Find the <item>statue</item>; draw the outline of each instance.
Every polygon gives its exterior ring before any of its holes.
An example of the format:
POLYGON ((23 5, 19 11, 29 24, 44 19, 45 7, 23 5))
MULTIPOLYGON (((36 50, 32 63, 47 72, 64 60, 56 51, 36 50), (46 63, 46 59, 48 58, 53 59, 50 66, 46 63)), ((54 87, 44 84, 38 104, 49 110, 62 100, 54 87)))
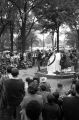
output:
POLYGON ((61 57, 61 53, 59 52, 55 53, 53 53, 53 54, 49 59, 47 66, 47 70, 48 74, 53 75, 51 74, 55 74, 55 72, 61 72, 61 67, 60 63, 61 57))
MULTIPOLYGON (((57 74, 64 73, 64 74, 69 73, 74 73, 75 72, 74 69, 73 64, 72 64, 70 59, 68 55, 63 51, 64 52, 60 51, 62 52, 53 53, 49 59, 47 66, 47 71, 49 75, 57 74)), ((75 58, 75 57, 74 56, 74 58, 75 58)))

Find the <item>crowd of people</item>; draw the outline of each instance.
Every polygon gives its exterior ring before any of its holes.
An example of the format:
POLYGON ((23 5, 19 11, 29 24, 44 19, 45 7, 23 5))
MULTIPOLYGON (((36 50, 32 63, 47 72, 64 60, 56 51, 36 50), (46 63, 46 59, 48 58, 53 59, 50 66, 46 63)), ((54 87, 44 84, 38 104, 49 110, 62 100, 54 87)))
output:
MULTIPOLYGON (((30 68, 34 66, 37 66, 38 67, 38 71, 40 71, 40 67, 43 66, 47 66, 49 59, 53 53, 55 51, 53 51, 49 49, 48 51, 44 50, 36 50, 31 52, 29 51, 25 52, 24 54, 16 52, 15 53, 5 52, 4 54, 4 52, 0 54, 0 71, 2 74, 5 73, 6 70, 8 65, 10 65, 18 68, 19 69, 26 69, 30 67, 30 68)), ((60 61, 61 69, 64 69, 69 67, 74 66, 74 71, 77 72, 78 64, 78 55, 76 51, 77 50, 73 50, 71 51, 66 52, 64 51, 60 51, 61 53, 61 59, 60 61)))
MULTIPOLYGON (((23 63, 25 66, 27 62, 30 67, 30 63, 33 67, 34 66, 37 64, 38 68, 38 71, 40 71, 40 66, 46 66, 48 60, 53 53, 51 50, 47 51, 41 51, 37 50, 32 53, 29 52, 28 55, 24 54, 24 55, 16 53, 13 55, 8 54, 10 53, 4 54, 3 53, 0 57, 0 119, 3 120, 79 120, 79 116, 78 114, 79 108, 78 104, 79 104, 79 79, 76 73, 74 73, 74 77, 72 80, 72 82, 69 90, 67 91, 63 91, 63 85, 60 83, 57 84, 57 87, 55 91, 51 90, 53 89, 51 85, 50 85, 45 77, 39 78, 35 76, 32 78, 26 78, 25 82, 22 77, 21 79, 19 76, 19 71, 20 65, 23 63)), ((63 52, 62 55, 61 63, 63 68, 67 67, 67 64, 68 64, 72 63, 75 67, 75 71, 77 67, 77 64, 75 64, 77 60, 77 55, 75 51, 71 51, 67 56, 67 54, 63 52), (66 64, 67 61, 70 62, 66 64), (68 58, 69 56, 69 60, 68 58)))
POLYGON ((0 71, 1 73, 5 73, 6 70, 8 65, 10 65, 14 67, 17 67, 19 69, 26 69, 30 67, 30 68, 34 66, 38 66, 38 70, 40 70, 40 66, 46 66, 49 58, 51 56, 52 52, 51 50, 47 51, 40 50, 42 51, 38 50, 33 51, 31 52, 32 51, 27 51, 23 54, 19 52, 10 53, 10 51, 8 51, 0 53, 0 71))
POLYGON ((57 87, 55 91, 52 91, 52 86, 48 82, 46 77, 39 78, 35 76, 32 78, 26 78, 24 82, 23 79, 19 77, 19 71, 17 68, 10 66, 8 66, 7 69, 6 74, 0 76, 0 119, 3 120, 79 120, 79 84, 78 77, 75 73, 74 76, 73 80, 72 78, 72 83, 69 91, 67 91, 63 92, 63 85, 60 83, 57 84, 57 87))

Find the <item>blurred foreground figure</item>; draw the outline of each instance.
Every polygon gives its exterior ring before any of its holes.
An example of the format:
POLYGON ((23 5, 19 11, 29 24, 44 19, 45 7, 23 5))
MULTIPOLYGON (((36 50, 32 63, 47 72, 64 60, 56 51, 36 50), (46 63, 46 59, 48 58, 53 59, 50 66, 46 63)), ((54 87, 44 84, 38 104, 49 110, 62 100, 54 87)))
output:
POLYGON ((51 94, 50 93, 47 97, 48 103, 44 104, 43 109, 42 116, 43 114, 43 120, 60 120, 61 116, 61 113, 59 105, 54 102, 55 99, 53 95, 51 94))
POLYGON ((74 96, 68 97, 64 97, 63 100, 63 107, 62 105, 63 109, 63 114, 64 120, 79 120, 79 81, 77 81, 76 84, 75 89, 76 91, 76 95, 74 96))
POLYGON ((23 109, 21 112, 22 117, 21 115, 21 120, 42 120, 42 106, 38 101, 34 100, 33 100, 29 102, 26 107, 24 111, 23 109))

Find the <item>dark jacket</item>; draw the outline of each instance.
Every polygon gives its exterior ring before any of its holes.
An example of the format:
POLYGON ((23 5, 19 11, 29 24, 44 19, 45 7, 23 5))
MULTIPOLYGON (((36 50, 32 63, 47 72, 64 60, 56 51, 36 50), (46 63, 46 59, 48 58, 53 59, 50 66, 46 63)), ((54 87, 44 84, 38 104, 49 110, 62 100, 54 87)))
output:
POLYGON ((63 107, 62 105, 63 111, 63 116, 65 120, 79 120, 79 97, 75 96, 71 96, 73 97, 67 97, 63 98, 63 107))
POLYGON ((54 103, 52 104, 47 103, 45 104, 44 105, 42 114, 43 116, 43 120, 60 120, 61 115, 59 106, 58 105, 54 103))
POLYGON ((15 107, 13 106, 18 106, 21 102, 23 98, 25 93, 24 88, 24 81, 23 83, 22 79, 17 79, 11 78, 13 79, 10 79, 6 81, 5 80, 5 84, 4 82, 7 96, 8 105, 12 106, 15 107))

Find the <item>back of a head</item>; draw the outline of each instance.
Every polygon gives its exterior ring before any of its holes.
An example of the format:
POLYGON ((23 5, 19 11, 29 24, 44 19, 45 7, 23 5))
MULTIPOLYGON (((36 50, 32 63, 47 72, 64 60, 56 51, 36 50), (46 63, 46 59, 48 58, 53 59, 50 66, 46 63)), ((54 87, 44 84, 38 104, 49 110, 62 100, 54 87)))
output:
POLYGON ((55 99, 55 98, 51 93, 47 96, 47 100, 49 104, 50 104, 54 103, 55 99))
POLYGON ((79 94, 79 81, 77 81, 76 83, 76 87, 75 90, 76 88, 76 93, 79 94))
POLYGON ((17 77, 19 74, 19 70, 16 68, 12 68, 12 69, 11 73, 13 77, 17 77))
POLYGON ((31 83, 34 81, 29 77, 28 78, 27 76, 26 81, 28 84, 29 86, 30 84, 31 83))
POLYGON ((37 94, 35 93, 39 90, 38 89, 37 85, 33 82, 29 84, 31 85, 28 86, 28 93, 33 94, 37 94))
POLYGON ((27 117, 31 120, 39 120, 39 117, 42 111, 42 107, 40 103, 34 100, 32 101, 30 101, 27 105, 25 110, 26 112, 27 117))
POLYGON ((73 78, 72 80, 72 84, 76 84, 77 80, 76 82, 76 79, 73 78))
POLYGON ((40 86, 40 91, 47 91, 47 89, 45 85, 43 84, 41 85, 40 86))
POLYGON ((13 67, 9 66, 7 68, 7 73, 11 73, 12 72, 12 68, 13 67))
POLYGON ((59 97, 59 92, 54 92, 53 94, 56 99, 60 98, 59 97))
POLYGON ((57 86, 58 88, 62 88, 64 86, 60 83, 58 83, 57 86))
POLYGON ((34 76, 33 81, 36 80, 37 80, 38 84, 40 81, 41 80, 37 77, 35 77, 34 76))

